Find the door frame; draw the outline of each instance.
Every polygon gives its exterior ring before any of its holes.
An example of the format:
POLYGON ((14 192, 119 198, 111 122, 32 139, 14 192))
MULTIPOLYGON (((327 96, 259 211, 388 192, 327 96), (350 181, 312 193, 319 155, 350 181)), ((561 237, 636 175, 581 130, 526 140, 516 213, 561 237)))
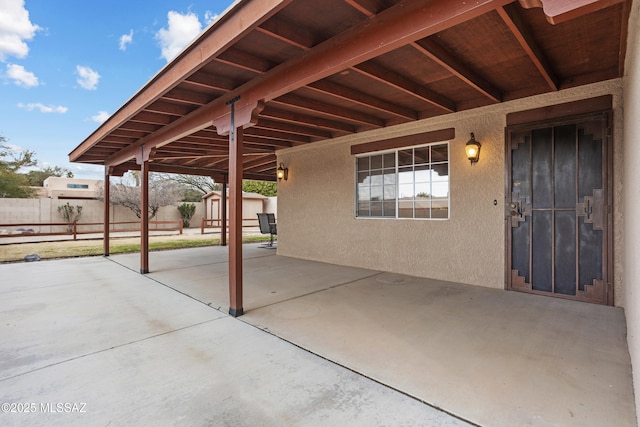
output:
POLYGON ((612 98, 611 94, 600 97, 508 114, 505 130, 505 216, 504 220, 505 232, 505 289, 521 291, 529 293, 573 300, 589 302, 600 302, 585 293, 585 296, 567 296, 559 294, 514 287, 512 282, 511 271, 511 261, 512 251, 510 239, 511 227, 511 217, 509 208, 511 201, 511 149, 510 132, 534 128, 555 126, 563 124, 572 124, 589 119, 595 119, 599 118, 605 121, 603 137, 606 147, 603 153, 603 166, 606 170, 603 182, 604 199, 606 200, 605 214, 606 218, 606 230, 603 234, 603 279, 606 295, 602 303, 610 306, 614 304, 613 269, 614 248, 613 243, 613 124, 612 98))

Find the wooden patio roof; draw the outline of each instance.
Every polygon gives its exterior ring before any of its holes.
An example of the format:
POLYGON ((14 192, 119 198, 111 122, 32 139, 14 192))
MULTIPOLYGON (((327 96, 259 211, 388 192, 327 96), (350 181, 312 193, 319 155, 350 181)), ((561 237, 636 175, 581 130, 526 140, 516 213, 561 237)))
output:
POLYGON ((150 154, 150 170, 211 176, 218 181, 229 169, 229 139, 222 123, 229 119, 229 101, 238 97, 235 111, 253 115, 245 121, 242 164, 243 178, 275 180, 276 150, 534 95, 623 76, 628 14, 632 0, 422 0, 239 0, 70 154, 70 161, 108 166, 109 174, 118 175, 125 171, 140 168, 135 158, 143 146, 150 154))

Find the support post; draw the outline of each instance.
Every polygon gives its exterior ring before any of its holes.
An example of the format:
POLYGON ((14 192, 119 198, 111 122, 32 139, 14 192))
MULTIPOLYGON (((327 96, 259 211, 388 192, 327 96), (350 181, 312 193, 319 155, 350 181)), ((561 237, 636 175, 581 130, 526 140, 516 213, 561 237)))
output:
POLYGON ((141 163, 141 171, 140 175, 141 183, 141 224, 140 271, 141 274, 149 273, 149 194, 149 163, 147 159, 141 163))
POLYGON ((228 175, 224 174, 223 179, 221 193, 221 241, 220 246, 227 246, 227 195, 228 175))
POLYGON ((157 149, 154 146, 147 150, 143 144, 138 154, 136 154, 136 161, 140 166, 141 206, 141 236, 140 259, 140 273, 143 274, 149 273, 149 214, 149 162, 157 149))
MULTIPOLYGON (((229 233, 229 279, 230 301, 229 314, 235 318, 243 314, 243 275, 242 242, 242 185, 243 167, 242 163, 243 149, 243 126, 236 128, 234 103, 239 99, 237 98, 229 102, 231 109, 229 139, 229 200, 230 210, 229 233)), ((226 204, 226 193, 223 198, 226 204)))
POLYGON ((108 257, 110 254, 110 180, 109 167, 105 165, 104 186, 104 218, 103 241, 103 256, 108 257))

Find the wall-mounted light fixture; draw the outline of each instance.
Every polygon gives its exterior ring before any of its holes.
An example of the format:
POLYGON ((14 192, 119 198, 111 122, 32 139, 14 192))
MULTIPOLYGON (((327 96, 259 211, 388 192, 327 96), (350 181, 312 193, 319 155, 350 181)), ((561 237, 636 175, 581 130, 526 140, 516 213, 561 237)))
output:
POLYGON ((280 180, 284 179, 285 181, 288 180, 288 168, 286 168, 282 162, 280 162, 276 175, 278 180, 280 181, 280 180))
POLYGON ((481 148, 481 144, 475 139, 474 133, 470 133, 470 140, 466 143, 465 147, 465 151, 468 158, 472 165, 477 162, 478 162, 479 158, 479 153, 481 148))

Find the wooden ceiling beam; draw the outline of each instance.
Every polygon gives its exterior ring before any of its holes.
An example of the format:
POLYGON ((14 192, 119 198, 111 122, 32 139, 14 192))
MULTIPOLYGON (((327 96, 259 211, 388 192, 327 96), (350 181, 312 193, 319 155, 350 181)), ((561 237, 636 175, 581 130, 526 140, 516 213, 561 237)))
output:
POLYGON ((542 51, 534 40, 530 34, 518 12, 514 5, 508 5, 497 9, 498 14, 502 19, 541 75, 547 84, 552 90, 557 91, 559 87, 559 82, 556 75, 542 51))
POLYGON ((322 102, 292 94, 288 94, 271 101, 276 104, 280 104, 316 113, 321 113, 331 117, 377 127, 382 127, 386 124, 382 119, 346 108, 335 105, 322 102))
POLYGON ((456 107, 453 101, 426 89, 421 85, 415 82, 409 80, 370 61, 369 62, 357 65, 353 68, 358 72, 377 81, 392 87, 448 112, 456 112, 456 107))
POLYGON ((139 131, 149 133, 156 131, 160 126, 155 124, 145 123, 140 122, 128 121, 123 125, 115 129, 127 131, 139 131))
POLYGON ((132 118, 130 122, 134 123, 138 123, 154 125, 167 125, 175 120, 175 117, 167 115, 161 115, 146 111, 141 111, 132 118))
POLYGON ((502 98, 501 91, 464 64, 446 49, 431 38, 428 38, 409 44, 415 49, 430 59, 435 62, 481 94, 495 102, 501 102, 502 98))
POLYGON ((315 127, 304 126, 297 123, 290 123, 267 119, 268 118, 261 117, 258 122, 253 128, 259 128, 277 130, 281 132, 290 133, 300 135, 305 135, 317 139, 330 139, 334 135, 329 131, 315 127))
POLYGON ((194 74, 183 82, 187 84, 205 88, 224 92, 232 90, 237 87, 237 83, 231 79, 225 78, 201 71, 194 74))
POLYGON ((364 106, 378 111, 405 119, 417 120, 418 112, 412 110, 383 100, 356 90, 329 81, 325 79, 317 82, 311 83, 307 88, 364 106))
POLYGON ((268 105, 261 113, 261 118, 266 117, 289 123, 300 124, 305 124, 316 128, 328 130, 335 134, 336 133, 343 135, 357 132, 357 127, 345 123, 317 117, 295 112, 287 111, 275 108, 271 105, 268 105))
POLYGON ((212 97, 209 95, 192 91, 187 90, 180 87, 176 87, 163 95, 161 99, 172 102, 184 103, 196 105, 200 106, 206 104, 211 101, 212 97))
POLYGON ((144 111, 166 115, 181 116, 187 115, 189 112, 193 111, 193 107, 187 106, 183 104, 178 104, 160 99, 149 105, 145 107, 144 111))
POLYGON ((366 16, 369 17, 376 15, 379 11, 379 5, 373 0, 344 0, 344 2, 360 12, 361 13, 366 16))
POLYGON ((293 143, 307 143, 311 142, 311 137, 304 135, 280 132, 275 130, 260 128, 254 126, 245 131, 245 137, 259 137, 270 140, 270 145, 281 146, 289 146, 293 143))
POLYGON ((256 30, 262 33, 286 43, 304 50, 307 50, 313 47, 318 42, 312 34, 299 26, 286 21, 277 16, 273 17, 256 28, 256 30))
POLYGON ((264 73, 275 66, 275 64, 267 60, 255 56, 239 50, 240 49, 230 49, 218 56, 215 60, 239 68, 259 74, 264 73))

